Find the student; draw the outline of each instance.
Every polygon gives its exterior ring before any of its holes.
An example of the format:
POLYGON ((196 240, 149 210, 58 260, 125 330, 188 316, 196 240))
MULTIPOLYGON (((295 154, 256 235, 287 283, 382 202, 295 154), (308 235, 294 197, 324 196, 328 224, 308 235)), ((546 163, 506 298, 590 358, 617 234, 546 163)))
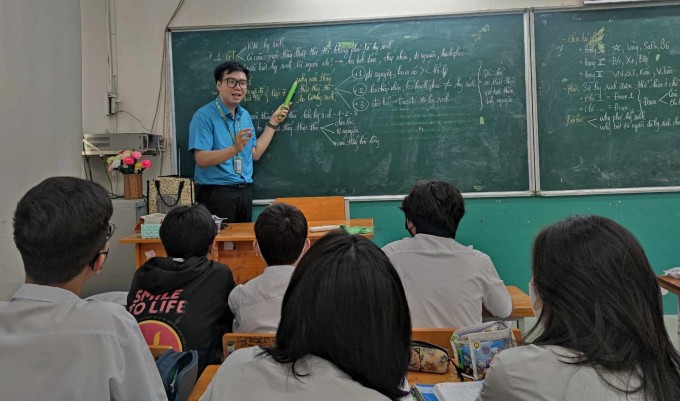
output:
POLYGON ((306 219, 300 210, 291 205, 283 203, 273 203, 262 211, 258 217, 254 226, 256 239, 253 243, 254 252, 260 255, 266 266, 263 274, 242 285, 238 285, 229 296, 229 306, 235 317, 234 332, 259 333, 268 333, 275 332, 279 324, 282 300, 296 264, 304 253, 308 250, 310 243, 307 237, 308 228, 306 219))
POLYGON ((108 242, 116 228, 108 222, 114 209, 106 190, 97 184, 72 177, 53 177, 45 180, 28 191, 19 201, 14 216, 14 240, 23 260, 26 277, 25 283, 14 293, 9 302, 0 302, 0 387, 3 399, 17 401, 50 400, 92 401, 125 400, 167 400, 157 368, 136 322, 121 306, 109 302, 87 301, 80 298, 82 286, 102 270, 109 251, 108 242))
POLYGON ((457 188, 445 181, 419 181, 404 200, 401 207, 405 216, 405 228, 413 238, 405 238, 386 245, 383 249, 401 277, 409 303, 413 327, 434 328, 458 328, 481 323, 483 305, 495 316, 508 317, 512 311, 512 301, 489 256, 455 241, 458 225, 465 212, 464 200, 457 188))
POLYGON ((287 116, 289 106, 280 106, 271 116, 259 138, 255 137, 255 128, 250 114, 240 104, 246 96, 248 90, 250 73, 244 65, 235 61, 228 61, 219 65, 214 71, 214 77, 218 94, 216 98, 196 111, 189 125, 189 151, 193 153, 196 162, 195 169, 195 181, 199 184, 197 198, 199 202, 204 204, 211 212, 232 222, 250 222, 252 218, 252 186, 253 162, 260 159, 270 144, 279 125, 287 116))
POLYGON ((227 305, 228 296, 234 286, 231 270, 225 265, 207 258, 218 230, 210 213, 204 206, 198 204, 191 206, 183 206, 172 209, 163 220, 160 230, 160 238, 168 256, 151 258, 135 272, 128 297, 128 309, 141 325, 144 332, 147 326, 151 333, 145 335, 151 343, 155 334, 161 331, 161 338, 166 334, 178 340, 182 350, 197 350, 199 358, 199 375, 207 364, 220 363, 219 350, 223 333, 230 331, 233 317, 227 305))
POLYGON ((293 275, 283 301, 281 320, 277 333, 275 347, 262 349, 258 347, 240 349, 231 354, 219 369, 203 397, 202 401, 233 400, 267 400, 271 399, 295 401, 396 400, 408 393, 402 390, 408 365, 411 328, 407 302, 399 277, 385 255, 368 239, 338 230, 329 233, 316 242, 302 258, 293 275))
POLYGON ((506 350, 496 356, 486 376, 478 401, 547 400, 585 401, 590 400, 646 400, 663 401, 680 400, 680 359, 665 330, 663 319, 661 294, 655 275, 639 243, 631 233, 614 221, 598 216, 575 216, 544 228, 534 240, 530 294, 538 322, 527 336, 534 332, 539 334, 530 344, 506 350))

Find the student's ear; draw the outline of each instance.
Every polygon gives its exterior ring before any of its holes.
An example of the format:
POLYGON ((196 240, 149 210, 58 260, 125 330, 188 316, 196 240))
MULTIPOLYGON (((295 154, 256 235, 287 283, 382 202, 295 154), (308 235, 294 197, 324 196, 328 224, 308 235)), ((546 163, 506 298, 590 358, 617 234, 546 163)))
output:
POLYGON ((255 255, 260 256, 261 256, 260 250, 259 247, 257 240, 254 240, 253 243, 253 248, 255 255))
POLYGON ((218 256, 218 251, 217 238, 214 238, 207 251, 207 255, 215 257, 215 260, 217 260, 218 256))
POLYGON ((303 248, 299 256, 295 262, 294 265, 296 267, 300 260, 309 249, 311 245, 309 238, 306 238, 304 243, 303 248))
POLYGON ((92 264, 87 266, 87 268, 93 272, 96 275, 100 274, 106 260, 107 255, 103 254, 99 254, 92 264))
POLYGON ((407 230, 411 235, 415 235, 417 232, 415 225, 407 218, 406 217, 405 227, 407 230))

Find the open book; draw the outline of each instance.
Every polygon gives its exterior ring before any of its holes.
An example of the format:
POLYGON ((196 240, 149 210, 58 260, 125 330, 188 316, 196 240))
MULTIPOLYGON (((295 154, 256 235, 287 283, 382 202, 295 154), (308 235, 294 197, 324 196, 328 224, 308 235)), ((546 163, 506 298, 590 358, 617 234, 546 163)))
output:
POLYGON ((439 401, 475 401, 482 388, 482 381, 474 381, 472 382, 464 382, 460 383, 454 382, 440 383, 434 385, 433 391, 439 401))

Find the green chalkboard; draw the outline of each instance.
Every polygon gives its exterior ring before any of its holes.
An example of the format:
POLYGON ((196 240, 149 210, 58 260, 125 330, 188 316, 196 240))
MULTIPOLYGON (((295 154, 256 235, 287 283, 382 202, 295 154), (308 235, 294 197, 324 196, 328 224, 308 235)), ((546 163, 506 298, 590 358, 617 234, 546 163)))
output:
POLYGON ((255 198, 266 199, 283 196, 310 196, 329 195, 362 196, 406 194, 418 179, 448 179, 466 192, 529 191, 523 15, 507 14, 345 24, 202 31, 180 31, 172 33, 172 63, 177 147, 183 174, 193 175, 193 156, 187 152, 188 126, 194 111, 215 97, 212 69, 226 59, 238 59, 251 70, 251 85, 243 106, 253 115, 257 133, 261 132, 270 114, 284 99, 290 85, 297 79, 299 84, 291 113, 262 159, 255 164, 255 198))
POLYGON ((631 8, 576 12, 536 12, 534 22, 536 67, 538 134, 540 162, 540 190, 568 190, 680 186, 680 28, 680 7, 631 8))

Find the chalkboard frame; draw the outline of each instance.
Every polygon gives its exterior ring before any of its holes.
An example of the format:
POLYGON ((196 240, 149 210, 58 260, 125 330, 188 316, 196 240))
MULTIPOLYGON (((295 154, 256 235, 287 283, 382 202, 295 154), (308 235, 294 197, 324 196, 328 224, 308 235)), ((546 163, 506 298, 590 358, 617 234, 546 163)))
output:
MULTIPOLYGON (((192 32, 222 30, 280 28, 308 26, 327 26, 349 24, 391 22, 453 18, 461 18, 479 16, 510 15, 521 15, 523 22, 525 78, 526 114, 526 134, 528 181, 528 189, 519 191, 469 192, 464 192, 463 196, 467 198, 527 197, 537 195, 536 158, 536 145, 532 111, 534 102, 532 98, 533 88, 532 73, 533 69, 530 51, 531 39, 529 32, 530 16, 526 9, 515 9, 496 12, 480 12, 445 14, 418 15, 388 18, 377 18, 334 20, 323 20, 261 24, 261 23, 250 24, 216 25, 201 27, 171 27, 167 33, 167 89, 170 96, 170 111, 172 139, 171 155, 173 172, 176 174, 180 171, 178 151, 182 149, 177 146, 176 133, 176 126, 172 45, 172 33, 177 32, 192 32)), ((390 195, 345 196, 346 201, 381 201, 400 200, 404 198, 406 194, 390 195)), ((252 204, 259 205, 264 205, 272 203, 274 199, 255 199, 252 204)))
POLYGON ((657 2, 653 0, 651 2, 642 4, 638 2, 629 3, 586 5, 582 7, 538 7, 524 10, 528 17, 529 37, 529 49, 532 69, 531 74, 532 91, 530 107, 532 116, 531 127, 533 131, 533 144, 535 151, 533 163, 535 195, 545 197, 568 196, 577 196, 619 194, 661 193, 680 192, 680 186, 638 187, 632 187, 593 189, 553 190, 541 190, 541 183, 539 141, 538 107, 536 55, 535 42, 535 29, 536 15, 545 12, 586 12, 602 10, 635 9, 658 7, 670 7, 680 5, 680 1, 657 2))

